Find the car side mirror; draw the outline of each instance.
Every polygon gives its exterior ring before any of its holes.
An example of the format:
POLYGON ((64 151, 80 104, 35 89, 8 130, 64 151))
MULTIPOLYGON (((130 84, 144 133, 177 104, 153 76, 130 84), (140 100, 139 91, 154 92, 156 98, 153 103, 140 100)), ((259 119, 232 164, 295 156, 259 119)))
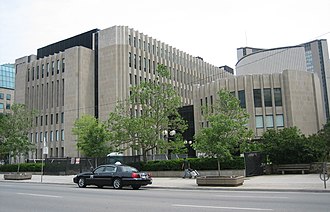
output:
POLYGON ((90 171, 93 172, 94 170, 94 168, 92 167, 90 167, 90 171))

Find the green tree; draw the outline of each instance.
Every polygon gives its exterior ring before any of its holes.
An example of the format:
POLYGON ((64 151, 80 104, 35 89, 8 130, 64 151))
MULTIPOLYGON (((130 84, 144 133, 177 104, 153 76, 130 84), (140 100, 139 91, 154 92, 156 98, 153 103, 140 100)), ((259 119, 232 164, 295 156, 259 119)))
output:
POLYGON ((244 153, 245 152, 263 152, 264 148, 264 146, 262 142, 260 141, 262 140, 257 139, 255 140, 247 140, 242 142, 240 146, 240 151, 244 153))
POLYGON ((181 99, 171 84, 167 82, 169 80, 170 74, 165 65, 159 65, 157 68, 157 75, 160 76, 154 80, 156 81, 148 81, 142 82, 138 85, 131 87, 130 98, 122 104, 118 104, 115 112, 110 113, 108 121, 109 130, 111 133, 111 140, 117 143, 117 148, 121 148, 123 150, 132 148, 130 149, 141 151, 143 156, 143 160, 146 161, 148 151, 152 150, 161 152, 168 149, 175 150, 185 147, 180 135, 186 130, 187 126, 179 114, 177 109, 181 106, 181 99), (176 134, 171 137, 171 142, 168 142, 164 137, 163 133, 172 131, 175 130, 176 134))
MULTIPOLYGON (((29 110, 25 105, 21 104, 13 104, 11 109, 12 113, 2 114, 0 118, 0 154, 3 157, 14 157, 15 161, 17 158, 19 164, 21 156, 26 156, 33 146, 29 141, 28 136, 30 130, 32 126, 32 120, 35 115, 35 112, 29 110)), ((19 171, 19 165, 18 167, 18 173, 19 171)))
POLYGON ((317 161, 317 155, 314 148, 312 143, 303 135, 297 127, 293 127, 289 128, 285 128, 280 130, 268 129, 263 135, 261 139, 264 145, 264 154, 268 155, 269 159, 272 163, 279 164, 304 163, 308 163, 312 162, 317 161))
POLYGON ((220 176, 220 162, 232 159, 232 154, 242 141, 247 140, 252 137, 252 131, 247 129, 246 125, 247 125, 249 116, 247 112, 240 107, 239 100, 227 91, 222 89, 218 93, 218 97, 215 104, 202 108, 204 120, 209 123, 209 127, 203 128, 195 135, 195 139, 194 148, 210 157, 216 157, 218 162, 218 170, 220 176))
POLYGON ((73 134, 77 136, 77 147, 85 156, 90 157, 105 157, 108 153, 112 151, 111 147, 108 143, 109 139, 109 133, 105 124, 96 119, 94 116, 88 115, 83 115, 82 117, 76 120, 72 129, 73 134))
POLYGON ((312 143, 314 144, 313 146, 317 147, 317 149, 319 152, 320 158, 319 156, 320 161, 326 162, 327 161, 330 159, 330 120, 328 120, 326 124, 323 127, 317 134, 310 137, 311 141, 315 141, 312 143))

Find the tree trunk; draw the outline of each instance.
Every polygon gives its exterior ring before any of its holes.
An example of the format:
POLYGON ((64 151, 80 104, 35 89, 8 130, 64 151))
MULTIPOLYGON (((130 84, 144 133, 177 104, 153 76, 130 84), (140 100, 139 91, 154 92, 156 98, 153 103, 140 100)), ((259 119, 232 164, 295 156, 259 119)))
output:
POLYGON ((143 156, 143 162, 147 162, 147 151, 143 150, 142 152, 143 156))
POLYGON ((220 160, 221 159, 217 158, 218 168, 218 174, 220 177, 220 160))
POLYGON ((95 162, 94 168, 98 167, 98 157, 95 157, 94 164, 95 162))
POLYGON ((18 160, 17 173, 19 173, 20 167, 20 156, 17 157, 19 157, 18 160))

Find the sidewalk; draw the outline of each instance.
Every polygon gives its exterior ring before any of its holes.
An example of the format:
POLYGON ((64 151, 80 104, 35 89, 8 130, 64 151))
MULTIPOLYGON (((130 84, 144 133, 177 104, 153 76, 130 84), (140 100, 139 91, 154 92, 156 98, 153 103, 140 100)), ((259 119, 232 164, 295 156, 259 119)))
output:
MULTIPOLYGON (((249 177, 245 178, 244 184, 242 186, 234 187, 224 187, 198 186, 195 179, 169 178, 162 178, 158 177, 153 179, 153 184, 146 187, 153 188, 181 189, 187 189, 194 190, 192 189, 207 190, 239 190, 262 191, 286 191, 323 192, 330 192, 330 184, 328 180, 327 184, 327 188, 325 190, 323 181, 321 181, 318 174, 301 174, 297 175, 268 175, 249 177)), ((9 182, 32 183, 64 184, 70 185, 74 185, 72 179, 75 175, 63 176, 57 176, 43 175, 41 178, 41 175, 33 175, 31 180, 22 180, 18 181, 8 180, 4 180, 3 175, 4 174, 0 174, 0 182, 9 182)))

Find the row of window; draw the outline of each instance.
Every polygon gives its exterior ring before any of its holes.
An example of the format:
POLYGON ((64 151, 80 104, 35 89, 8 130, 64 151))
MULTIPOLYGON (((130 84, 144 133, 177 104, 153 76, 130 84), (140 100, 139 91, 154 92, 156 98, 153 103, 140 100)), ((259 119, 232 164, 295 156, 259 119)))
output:
MULTIPOLYGON (((263 94, 264 106, 267 107, 271 107, 273 106, 272 102, 272 93, 273 91, 274 95, 275 106, 282 106, 282 99, 281 88, 273 88, 275 89, 268 88, 264 88, 263 90, 263 94)), ((254 106, 257 107, 262 107, 262 93, 261 89, 253 89, 254 106)), ((238 91, 237 92, 237 96, 236 96, 235 91, 231 92, 231 94, 237 97, 239 101, 240 101, 240 105, 242 108, 246 108, 246 103, 245 90, 240 90, 238 91)), ((205 106, 209 105, 208 104, 208 97, 205 97, 205 106)), ((213 96, 210 96, 210 104, 213 105, 213 96)), ((200 99, 200 105, 202 109, 203 103, 203 99, 200 99)))
POLYGON ((45 133, 41 132, 39 134, 37 131, 33 137, 33 133, 30 134, 30 139, 31 143, 36 142, 34 143, 43 142, 49 142, 47 141, 53 142, 55 138, 55 140, 56 141, 60 141, 58 140, 64 141, 64 131, 62 128, 61 133, 60 135, 59 132, 60 134, 59 130, 56 130, 55 133, 55 137, 54 136, 54 131, 50 131, 49 136, 47 131, 43 132, 45 133))
POLYGON ((152 44, 145 40, 143 42, 142 40, 135 37, 132 38, 130 34, 128 37, 128 44, 133 47, 138 48, 147 52, 150 53, 154 54, 161 57, 164 57, 169 60, 174 60, 177 62, 179 62, 179 57, 173 52, 166 48, 159 47, 156 45, 157 41, 154 41, 154 44, 152 44))
MULTIPOLYGON (((32 74, 31 72, 30 74, 30 69, 28 69, 27 81, 29 82, 30 80, 30 75, 31 73, 31 77, 32 81, 36 78, 37 79, 47 77, 51 75, 54 75, 55 71, 55 61, 52 61, 50 66, 50 63, 46 63, 46 70, 45 68, 45 64, 42 64, 41 67, 41 71, 40 69, 39 71, 40 67, 38 64, 36 67, 32 67, 32 74)), ((65 70, 65 60, 63 57, 61 64, 59 59, 56 62, 56 74, 59 74, 61 69, 63 73, 65 70)))
MULTIPOLYGON (((6 94, 6 100, 11 100, 11 94, 6 94)), ((0 93, 0 99, 4 99, 4 93, 0 93)))
POLYGON ((254 107, 261 107, 263 106, 262 103, 264 103, 264 108, 265 107, 271 107, 273 106, 272 95, 272 91, 274 95, 275 106, 282 106, 282 99, 281 88, 272 88, 274 89, 269 88, 265 88, 263 89, 253 89, 254 103, 254 107), (264 102, 262 102, 262 92, 263 94, 263 98, 264 102))
MULTIPOLYGON (((136 70, 137 68, 137 63, 139 66, 139 70, 142 70, 142 60, 141 56, 137 57, 137 55, 135 54, 133 55, 134 57, 132 58, 132 54, 133 53, 129 52, 128 60, 129 62, 129 66, 131 69, 132 65, 136 70), (133 60, 133 65, 132 63, 133 60), (137 60, 138 59, 138 62, 137 60)), ((147 68, 150 74, 152 69, 155 75, 156 65, 155 61, 152 61, 152 66, 151 64, 151 60, 144 57, 143 60, 143 70, 146 71, 147 71, 147 68)), ((157 67, 159 64, 160 63, 157 63, 157 67)))
MULTIPOLYGON (((10 103, 6 103, 6 109, 10 110, 9 109, 11 108, 11 104, 10 103)), ((3 109, 4 109, 4 103, 0 103, 0 110, 3 109)))
POLYGON ((49 83, 33 86, 27 88, 28 103, 32 108, 37 109, 51 108, 55 107, 64 106, 64 79, 60 80, 56 80, 56 82, 52 81, 53 82, 49 83))
MULTIPOLYGON (((59 152, 59 148, 57 146, 55 149, 55 153, 53 148, 49 148, 49 151, 48 156, 51 157, 62 157, 63 159, 64 155, 64 147, 61 147, 61 152, 59 152)), ((35 156, 36 160, 38 158, 43 158, 43 149, 41 148, 40 150, 36 149, 35 150, 35 156)))
MULTIPOLYGON (((129 52, 128 59, 128 64, 130 68, 134 67, 134 69, 144 71, 150 73, 156 74, 156 70, 159 64, 159 63, 151 59, 146 58, 144 57, 138 56, 129 52)), ((177 69, 171 67, 167 67, 168 69, 171 73, 169 77, 169 79, 177 80, 187 82, 189 81, 196 82, 198 81, 196 77, 196 76, 193 75, 188 73, 189 72, 180 71, 177 69), (192 79, 187 79, 189 77, 192 79)), ((217 77, 222 77, 222 75, 218 73, 217 77)), ((210 80, 214 78, 212 77, 207 80, 210 80)))
POLYGON ((167 49, 165 49, 165 52, 163 48, 160 48, 160 55, 159 53, 159 49, 158 45, 157 48, 153 43, 152 46, 149 42, 145 41, 142 42, 141 39, 137 39, 136 37, 131 38, 131 35, 129 35, 128 38, 128 43, 131 47, 132 46, 136 48, 139 48, 150 53, 157 54, 157 56, 161 55, 163 57, 164 53, 167 57, 167 49))
POLYGON ((48 119, 50 118, 50 125, 57 124, 59 124, 59 120, 63 125, 64 121, 64 112, 62 112, 59 118, 59 113, 56 113, 55 116, 55 122, 54 121, 54 114, 50 114, 50 116, 49 118, 48 115, 37 117, 35 119, 35 126, 38 126, 39 123, 41 127, 44 123, 46 127, 48 124, 48 119), (59 119, 60 117, 60 121, 59 119))
MULTIPOLYGON (((222 78, 223 73, 220 74, 218 71, 219 68, 203 62, 202 58, 197 57, 193 57, 175 49, 173 49, 173 52, 171 47, 157 47, 157 41, 153 40, 154 44, 150 44, 148 41, 139 39, 133 36, 129 35, 128 38, 128 44, 133 47, 138 48, 144 51, 157 56, 165 59, 168 61, 181 65, 190 69, 191 70, 197 70, 206 69, 205 72, 199 72, 198 74, 202 76, 207 74, 209 82, 215 79, 222 78)), ((141 71, 142 67, 142 59, 139 55, 140 62, 136 63, 137 57, 134 53, 134 59, 132 53, 129 53, 129 58, 130 67, 132 67, 131 61, 134 61, 135 65, 134 66, 137 70, 137 64, 139 64, 141 71)), ((144 68, 146 72, 147 63, 149 62, 149 68, 151 65, 147 58, 143 58, 144 68)))
POLYGON ((274 115, 265 115, 267 116, 260 115, 256 115, 255 117, 255 121, 256 127, 257 129, 264 128, 274 128, 274 124, 277 127, 284 127, 284 119, 283 114, 276 114, 275 119, 274 121, 274 115))

